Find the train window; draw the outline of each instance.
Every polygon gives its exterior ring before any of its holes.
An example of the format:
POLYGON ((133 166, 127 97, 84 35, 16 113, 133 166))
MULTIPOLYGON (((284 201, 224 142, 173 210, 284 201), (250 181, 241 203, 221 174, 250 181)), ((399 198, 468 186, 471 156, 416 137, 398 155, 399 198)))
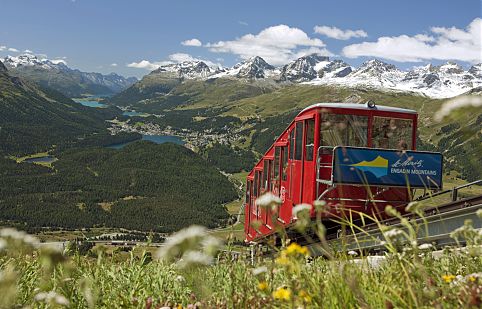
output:
POLYGON ((252 181, 247 180, 249 181, 247 181, 246 190, 246 201, 245 199, 246 204, 250 204, 251 200, 251 187, 252 181))
POLYGON ((302 160, 302 153, 303 133, 303 122, 301 121, 296 123, 296 129, 295 148, 295 160, 302 160))
POLYGON ((282 180, 285 181, 287 180, 288 164, 288 148, 286 147, 282 147, 282 180))
POLYGON ((258 173, 259 172, 255 171, 254 178, 254 188, 253 193, 254 197, 257 197, 258 195, 258 173))
POLYGON ((394 149, 401 149, 403 150, 412 149, 412 119, 401 119, 385 117, 374 117, 372 135, 373 147, 377 148, 394 149))
POLYGON ((325 114, 322 115, 322 121, 320 129, 320 145, 327 146, 352 146, 363 147, 367 146, 368 124, 368 117, 356 115, 332 114, 325 114))
POLYGON ((263 180, 262 187, 264 190, 268 189, 269 182, 269 178, 272 162, 271 160, 264 160, 263 175, 263 180))
POLYGON ((292 161, 294 159, 294 155, 295 139, 295 129, 292 129, 290 132, 290 138, 289 153, 289 157, 292 161))
POLYGON ((273 164, 274 164, 272 171, 273 171, 272 176, 272 185, 271 190, 275 195, 279 195, 279 191, 280 171, 281 148, 279 147, 275 147, 275 155, 273 164))
POLYGON ((305 151, 305 159, 308 161, 312 161, 313 159, 314 141, 314 137, 315 123, 314 119, 308 119, 310 120, 306 120, 305 124, 306 128, 306 132, 305 151))

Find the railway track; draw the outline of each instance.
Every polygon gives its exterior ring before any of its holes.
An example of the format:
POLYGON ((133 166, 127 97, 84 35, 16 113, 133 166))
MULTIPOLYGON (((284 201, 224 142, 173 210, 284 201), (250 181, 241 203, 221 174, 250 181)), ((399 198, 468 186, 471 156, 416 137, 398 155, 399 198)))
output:
MULTIPOLYGON (((474 229, 482 229, 482 221, 477 215, 477 211, 482 208, 482 195, 453 201, 436 207, 427 208, 424 212, 424 216, 420 217, 413 214, 408 214, 401 217, 412 221, 412 226, 419 226, 416 232, 417 238, 417 244, 428 243, 436 247, 441 247, 458 243, 449 235, 454 231, 464 225, 467 220, 471 220, 474 229)), ((379 228, 381 224, 392 229, 396 229, 408 233, 407 229, 401 222, 400 218, 391 218, 378 223, 372 223, 361 227, 362 231, 358 231, 341 233, 340 227, 334 228, 327 232, 327 243, 335 250, 352 251, 365 251, 369 252, 385 250, 385 238, 382 231, 379 228)), ((316 250, 318 246, 316 244, 309 246, 314 254, 321 253, 316 250)))
MULTIPOLYGON (((449 236, 455 230, 463 226, 466 220, 471 220, 473 229, 482 229, 482 220, 477 216, 477 211, 482 209, 482 195, 473 196, 459 199, 459 190, 474 185, 482 184, 482 179, 474 182, 417 199, 420 204, 441 195, 451 195, 451 201, 435 206, 426 207, 421 216, 410 213, 401 217, 410 221, 412 226, 417 227, 416 234, 417 244, 429 243, 436 248, 452 245, 465 244, 464 239, 458 242, 449 236)), ((358 228, 344 228, 339 224, 334 224, 330 226, 328 221, 325 237, 326 242, 322 245, 319 241, 314 242, 310 239, 317 239, 316 235, 302 235, 293 233, 288 236, 291 240, 308 247, 312 256, 325 255, 327 247, 333 252, 363 251, 365 253, 375 253, 387 250, 383 233, 380 229, 381 225, 407 233, 407 228, 401 222, 400 218, 393 217, 379 222, 374 222, 367 224, 362 224, 361 220, 352 222, 358 228)), ((274 254, 273 250, 265 247, 263 254, 268 256, 274 254)))

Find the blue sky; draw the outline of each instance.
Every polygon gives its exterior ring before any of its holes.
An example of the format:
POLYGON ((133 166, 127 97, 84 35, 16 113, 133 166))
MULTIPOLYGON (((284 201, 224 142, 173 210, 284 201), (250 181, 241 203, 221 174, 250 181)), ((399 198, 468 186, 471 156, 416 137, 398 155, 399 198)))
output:
POLYGON ((117 72, 126 75, 142 76, 157 65, 193 58, 207 60, 213 63, 229 66, 254 54, 261 54, 268 62, 278 65, 305 53, 316 52, 340 58, 355 66, 370 58, 378 58, 406 69, 413 66, 455 60, 466 66, 482 61, 480 46, 481 0, 450 1, 446 0, 365 1, 353 0, 323 1, 285 1, 279 0, 249 1, 183 1, 71 0, 2 0, 0 24, 0 57, 18 55, 26 50, 50 59, 63 59, 70 66, 84 71, 117 72), (197 38, 188 45, 198 46, 187 46, 180 43, 197 38))

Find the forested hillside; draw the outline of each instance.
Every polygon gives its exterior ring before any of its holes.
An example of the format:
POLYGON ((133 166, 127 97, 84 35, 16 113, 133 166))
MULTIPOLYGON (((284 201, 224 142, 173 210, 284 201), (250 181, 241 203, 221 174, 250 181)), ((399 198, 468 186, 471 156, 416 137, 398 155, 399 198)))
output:
POLYGON ((159 145, 148 142, 136 142, 120 150, 104 148, 72 149, 59 154, 59 161, 53 164, 53 169, 27 163, 18 164, 11 160, 0 157, 0 219, 26 223, 30 227, 48 226, 53 227, 78 228, 98 226, 119 227, 140 230, 153 230, 161 232, 170 232, 192 224, 199 224, 211 227, 216 227, 229 217, 222 204, 234 199, 238 196, 230 182, 212 166, 206 163, 201 157, 184 147, 168 143, 159 145))
MULTIPOLYGON (((101 145, 105 142, 109 144, 119 140, 119 137, 111 139, 105 120, 121 115, 121 111, 116 106, 103 109, 92 109, 76 103, 54 90, 38 86, 20 78, 11 76, 5 67, 0 63, 0 153, 19 156, 49 150, 55 147, 67 147, 80 143, 84 145, 101 145)), ((136 136, 122 136, 127 139, 140 138, 136 136)))

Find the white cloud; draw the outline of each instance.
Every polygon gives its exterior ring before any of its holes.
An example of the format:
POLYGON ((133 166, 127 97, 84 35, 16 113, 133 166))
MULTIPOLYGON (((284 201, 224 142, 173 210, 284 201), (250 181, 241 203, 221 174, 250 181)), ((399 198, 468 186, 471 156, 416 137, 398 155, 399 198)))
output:
POLYGON ((195 46, 197 47, 202 46, 202 42, 199 40, 195 38, 192 39, 183 41, 184 42, 181 42, 182 45, 187 46, 195 46))
POLYGON ((143 60, 139 62, 135 62, 128 64, 127 63, 127 67, 144 69, 151 70, 155 70, 161 66, 178 63, 185 62, 202 61, 209 66, 222 66, 218 63, 215 63, 211 61, 194 57, 188 54, 184 53, 175 53, 168 56, 168 60, 151 62, 147 60, 143 60))
POLYGON ((24 53, 32 54, 35 53, 31 50, 28 49, 24 50, 24 53))
POLYGON ((482 18, 476 18, 465 29, 437 27, 431 27, 432 36, 420 34, 414 36, 402 35, 394 37, 381 37, 375 42, 365 42, 358 44, 354 44, 344 47, 342 53, 349 58, 354 58, 362 56, 373 56, 403 62, 420 62, 426 60, 456 60, 474 63, 482 62, 482 18))
POLYGON ((109 66, 116 67, 119 65, 117 63, 113 63, 109 66))
POLYGON ((239 24, 244 26, 248 26, 248 23, 244 21, 238 21, 239 24))
POLYGON ((52 63, 57 64, 61 63, 65 65, 67 65, 67 63, 64 59, 60 58, 62 59, 54 59, 50 60, 52 63))
POLYGON ((158 68, 163 65, 169 64, 172 62, 152 62, 145 60, 143 60, 139 62, 134 62, 127 64, 127 67, 143 69, 150 70, 154 70, 158 68))
POLYGON ((3 51, 7 49, 7 47, 5 46, 1 46, 0 44, 0 51, 3 51))
POLYGON ((310 38, 303 30, 285 25, 278 25, 267 28, 256 34, 248 34, 230 41, 221 41, 214 43, 209 43, 205 45, 210 51, 220 53, 231 53, 237 55, 242 59, 247 59, 254 56, 260 56, 270 63, 276 65, 284 64, 296 58, 300 53, 303 48, 311 48, 311 50, 324 55, 332 55, 329 51, 324 48, 325 44, 319 38, 310 38))
POLYGON ((364 31, 360 29, 361 30, 343 30, 336 27, 322 26, 315 26, 314 29, 315 33, 321 34, 334 39, 341 40, 347 40, 351 38, 354 38, 367 37, 367 33, 364 31))
POLYGON ((8 51, 17 53, 20 51, 18 49, 12 48, 8 48, 8 51))

